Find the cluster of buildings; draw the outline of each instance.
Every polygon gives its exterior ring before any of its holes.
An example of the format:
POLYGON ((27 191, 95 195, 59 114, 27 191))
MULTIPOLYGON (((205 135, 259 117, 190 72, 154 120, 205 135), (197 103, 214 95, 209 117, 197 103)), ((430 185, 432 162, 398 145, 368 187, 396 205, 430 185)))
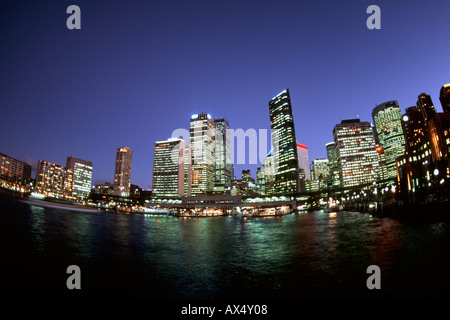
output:
MULTIPOLYGON (((310 163, 307 146, 297 142, 289 90, 284 90, 270 100, 268 104, 271 131, 272 149, 262 161, 262 166, 257 168, 256 179, 252 177, 250 170, 243 170, 241 180, 235 177, 232 155, 233 144, 228 120, 224 118, 214 118, 206 112, 190 116, 189 138, 176 137, 154 143, 152 198, 169 199, 225 195, 249 197, 268 196, 293 196, 318 192, 340 192, 354 188, 370 189, 375 193, 382 184, 382 191, 397 193, 397 198, 411 202, 438 200, 443 196, 448 197, 450 174, 450 83, 441 87, 440 98, 443 112, 437 111, 430 96, 425 93, 419 95, 416 105, 408 108, 402 113, 397 101, 389 101, 376 106, 372 111, 372 123, 358 119, 343 120, 332 129, 333 141, 325 144, 327 158, 315 159, 310 163)), ((43 160, 39 161, 35 181, 31 180, 31 165, 0 153, 0 181, 2 187, 24 192, 32 191, 50 197, 84 200, 95 195, 124 198, 137 197, 144 191, 131 183, 131 170, 133 151, 126 146, 117 149, 113 184, 107 183, 92 188, 92 162, 68 156, 65 167, 43 160)))
MULTIPOLYGON (((4 154, 0 154, 0 179, 1 187, 19 192, 31 192, 37 196, 64 199, 86 202, 92 195, 92 182, 93 162, 71 156, 67 157, 66 166, 64 166, 44 160, 39 160, 37 166, 35 179, 31 179, 32 166, 25 162, 15 159, 4 154)), ((94 191, 101 193, 108 189, 105 194, 121 197, 128 197, 132 195, 131 180, 131 164, 133 151, 127 147, 122 147, 117 149, 115 165, 114 180, 113 184, 106 183, 103 185, 97 185, 94 191)))
POLYGON ((300 145, 296 143, 295 129, 289 90, 286 89, 269 101, 269 109, 273 150, 269 153, 264 161, 264 166, 257 169, 257 182, 252 176, 250 170, 243 170, 241 179, 235 178, 232 154, 232 146, 228 121, 224 118, 214 118, 208 113, 195 114, 191 116, 188 142, 180 138, 171 138, 166 141, 155 141, 152 188, 153 197, 189 197, 228 194, 244 196, 267 195, 297 195, 300 191, 300 177, 298 168, 299 164, 297 149, 300 145))
POLYGON ((389 101, 376 106, 372 111, 373 124, 356 119, 344 120, 333 128, 334 141, 326 144, 327 159, 312 160, 312 180, 305 180, 306 186, 305 191, 310 192, 328 190, 340 190, 358 187, 362 189, 371 189, 375 194, 379 191, 394 194, 396 200, 419 203, 448 200, 450 173, 449 153, 450 149, 450 84, 445 84, 440 91, 440 100, 443 112, 438 112, 429 94, 423 93, 419 95, 416 105, 409 107, 402 113, 397 101, 389 101))

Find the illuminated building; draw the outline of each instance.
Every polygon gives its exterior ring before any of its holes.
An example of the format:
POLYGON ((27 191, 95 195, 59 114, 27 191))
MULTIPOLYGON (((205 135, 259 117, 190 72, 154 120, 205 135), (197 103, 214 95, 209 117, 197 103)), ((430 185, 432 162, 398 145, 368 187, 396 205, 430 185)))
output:
POLYGON ((297 149, 298 165, 299 169, 303 169, 303 170, 305 174, 305 179, 307 180, 311 180, 311 173, 309 159, 309 155, 307 146, 299 143, 297 143, 297 149))
POLYGON ((117 196, 128 197, 130 193, 131 172, 133 151, 127 147, 122 147, 117 149, 115 165, 114 180, 114 195, 117 196))
POLYGON ((293 195, 300 191, 298 162, 296 136, 289 91, 290 90, 286 89, 274 97, 269 103, 269 108, 272 140, 272 144, 274 149, 273 153, 275 168, 275 177, 273 185, 273 193, 281 195, 293 195))
POLYGON ((380 170, 376 148, 375 139, 370 122, 362 122, 358 119, 351 119, 342 121, 334 127, 333 132, 337 153, 338 162, 341 168, 340 178, 342 187, 350 187, 371 184, 379 179, 380 170))
POLYGON ((209 114, 205 113, 191 115, 190 123, 190 136, 191 158, 191 195, 194 196, 209 194, 213 192, 215 179, 214 170, 214 121, 209 114))
POLYGON ((0 153, 0 178, 1 186, 10 189, 15 190, 19 190, 23 189, 28 191, 30 186, 29 185, 31 178, 31 173, 32 169, 31 165, 19 160, 15 159, 4 154, 0 153))
POLYGON ((242 180, 246 181, 248 186, 248 194, 251 195, 255 195, 257 191, 257 185, 254 178, 251 175, 251 170, 249 169, 247 170, 242 170, 242 180))
POLYGON ((272 195, 275 193, 273 188, 275 179, 275 166, 273 154, 273 150, 271 150, 263 162, 264 186, 264 190, 266 195, 272 195))
POLYGON ((447 84, 443 86, 440 91, 440 97, 439 97, 442 107, 444 113, 450 113, 450 84, 447 84))
POLYGON ((266 194, 265 179, 265 177, 264 166, 257 168, 257 186, 259 194, 264 195, 266 194))
MULTIPOLYGON (((450 171, 449 159, 450 143, 450 113, 436 113, 435 111, 430 97, 424 98, 425 102, 420 102, 420 97, 424 97, 422 93, 419 97, 418 105, 406 109, 402 119, 406 143, 406 151, 405 155, 397 160, 398 185, 402 200, 414 203, 429 203, 429 202, 445 200, 449 191, 450 171)), ((441 99, 444 100, 443 109, 445 104, 445 99, 441 99)), ((441 87, 441 96, 443 91, 441 87)))
POLYGON ((431 155, 431 151, 427 128, 423 112, 417 106, 406 108, 405 113, 402 118, 402 122, 405 135, 405 140, 406 144, 405 155, 397 159, 398 175, 398 182, 399 192, 405 195, 409 194, 409 200, 421 202, 425 199, 429 182, 432 162, 431 155))
POLYGON ((327 186, 327 181, 329 177, 330 173, 329 166, 329 160, 327 159, 314 159, 312 163, 312 181, 314 181, 318 183, 318 190, 320 190, 327 186))
POLYGON ((397 101, 389 101, 376 106, 372 112, 372 117, 374 121, 375 133, 376 140, 380 145, 381 149, 378 149, 382 158, 382 171, 383 169, 382 179, 388 179, 395 180, 397 177, 396 159, 405 153, 405 140, 401 121, 402 115, 397 101))
POLYGON ((421 93, 418 97, 418 99, 416 104, 423 117, 426 123, 435 114, 435 110, 434 105, 430 96, 425 93, 421 93))
POLYGON ((326 144, 326 146, 327 156, 329 168, 329 177, 327 181, 327 186, 330 188, 336 188, 340 186, 340 172, 341 172, 339 164, 337 155, 336 146, 334 142, 330 142, 326 144))
POLYGON ((184 172, 184 196, 187 197, 191 196, 191 191, 192 171, 191 165, 192 159, 192 157, 190 145, 186 145, 185 147, 185 151, 184 172))
POLYGON ((224 193, 228 191, 231 185, 231 180, 234 176, 233 167, 231 156, 231 147, 229 125, 228 121, 223 118, 214 119, 214 171, 215 180, 214 183, 214 193, 224 193))
POLYGON ((58 198, 72 198, 73 174, 71 170, 69 170, 62 166, 44 160, 40 160, 38 163, 37 171, 36 175, 35 192, 42 194, 49 197, 58 198))
POLYGON ((185 144, 184 140, 177 138, 171 138, 165 141, 156 141, 154 149, 153 167, 152 190, 154 196, 159 197, 173 197, 184 196, 185 154, 185 144))
POLYGON ((79 199, 83 199, 88 198, 91 191, 92 183, 92 174, 93 166, 92 162, 80 159, 71 156, 67 158, 66 169, 70 170, 73 174, 72 196, 79 199))
POLYGON ((250 194, 249 189, 248 183, 246 180, 242 179, 232 179, 231 184, 231 192, 230 192, 232 196, 247 196, 250 194))

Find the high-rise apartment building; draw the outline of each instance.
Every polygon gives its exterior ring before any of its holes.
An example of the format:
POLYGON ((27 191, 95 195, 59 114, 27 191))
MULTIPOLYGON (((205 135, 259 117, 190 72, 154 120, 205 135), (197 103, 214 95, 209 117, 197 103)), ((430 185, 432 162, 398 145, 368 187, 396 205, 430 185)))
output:
POLYGON ((127 147, 122 147, 117 149, 116 156, 114 178, 114 195, 119 196, 128 197, 130 194, 131 172, 133 151, 127 147))
POLYGON ((2 183, 5 187, 12 188, 17 188, 25 186, 28 188, 31 177, 31 173, 32 169, 31 165, 19 160, 15 159, 4 154, 0 153, 0 179, 2 183))
POLYGON ((185 143, 183 139, 175 138, 171 138, 164 141, 156 141, 154 149, 153 170, 152 187, 153 195, 157 197, 175 197, 184 196, 185 155, 185 143))
POLYGON ((62 166, 44 160, 40 160, 38 164, 36 176, 35 191, 39 193, 49 197, 60 198, 72 198, 73 172, 69 170, 62 166))
POLYGON ((337 156, 341 169, 341 173, 340 178, 342 187, 350 187, 368 184, 377 181, 379 177, 380 170, 378 154, 376 150, 376 146, 375 139, 371 124, 368 122, 362 122, 358 119, 351 119, 342 121, 334 127, 333 132, 337 152, 337 156))
POLYGON ((214 174, 215 178, 214 185, 214 193, 225 193, 229 190, 234 173, 231 155, 231 146, 229 124, 227 120, 223 118, 216 118, 214 121, 214 174))
POLYGON ((382 166, 383 174, 382 179, 388 179, 395 180, 397 177, 396 159, 402 156, 405 152, 405 140, 402 125, 402 114, 398 102, 394 100, 395 101, 389 101, 376 106, 372 112, 377 143, 381 146, 380 152, 383 152, 383 161, 382 166))
POLYGON ((440 91, 440 97, 439 97, 442 107, 444 113, 450 113, 450 83, 443 86, 442 87, 440 91))
POLYGON ((73 174, 72 196, 78 199, 84 199, 88 198, 91 191, 92 184, 92 180, 93 162, 84 160, 71 156, 67 158, 66 169, 70 170, 73 174))
POLYGON ((271 99, 269 103, 269 109, 273 150, 273 155, 275 163, 275 177, 273 185, 274 194, 287 195, 297 194, 300 190, 298 161, 296 136, 289 90, 286 89, 271 99))
POLYGON ((213 192, 215 180, 214 169, 214 121, 208 113, 192 114, 190 121, 190 137, 191 159, 191 196, 205 195, 213 192))

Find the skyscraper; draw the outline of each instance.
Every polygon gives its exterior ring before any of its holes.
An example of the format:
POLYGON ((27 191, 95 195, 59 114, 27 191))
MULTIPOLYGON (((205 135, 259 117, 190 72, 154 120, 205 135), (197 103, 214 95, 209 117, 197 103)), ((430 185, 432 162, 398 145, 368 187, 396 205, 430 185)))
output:
POLYGON ((214 119, 214 171, 215 180, 214 185, 214 191, 217 193, 224 193, 230 188, 232 179, 234 174, 233 166, 231 156, 231 150, 229 124, 227 120, 223 118, 214 119))
POLYGON ((192 161, 191 146, 186 144, 185 149, 184 172, 184 196, 186 197, 191 196, 191 191, 192 173, 192 169, 191 164, 192 166, 192 161))
POLYGON ((190 130, 191 164, 191 195, 194 196, 207 194, 212 192, 214 188, 215 177, 214 172, 214 121, 209 114, 205 113, 191 115, 190 130))
POLYGON ((350 187, 367 184, 371 183, 378 180, 380 169, 374 134, 370 122, 362 122, 358 119, 351 119, 342 121, 334 127, 333 132, 337 153, 338 161, 341 168, 341 173, 340 178, 342 187, 350 187))
POLYGON ((176 197, 184 195, 184 180, 185 170, 184 166, 185 156, 185 144, 184 140, 177 138, 171 138, 164 141, 156 141, 154 149, 153 169, 152 190, 154 196, 161 197, 176 197))
POLYGON ((440 97, 439 97, 444 113, 450 113, 450 83, 443 86, 440 91, 440 97))
POLYGON ((311 180, 311 172, 309 159, 309 155, 307 146, 299 143, 297 143, 297 149, 298 165, 299 169, 303 169, 303 170, 305 174, 305 179, 307 180, 311 180))
POLYGON ((429 119, 431 119, 435 113, 435 110, 434 105, 430 96, 425 93, 421 93, 418 97, 417 104, 417 106, 421 112, 426 123, 429 119))
POLYGON ((329 160, 327 159, 316 159, 312 161, 312 180, 327 179, 329 175, 329 160))
POLYGON ((92 174, 93 166, 92 162, 80 159, 71 156, 67 158, 66 164, 66 168, 72 171, 73 175, 73 179, 72 196, 76 198, 83 199, 89 197, 92 185, 92 174))
POLYGON ((275 177, 273 187, 275 194, 286 195, 296 194, 300 191, 298 162, 296 137, 290 97, 288 88, 270 100, 269 105, 270 120, 271 126, 272 143, 274 151, 273 155, 275 163, 275 177))
POLYGON ((327 158, 329 161, 329 170, 330 174, 328 179, 327 186, 331 188, 335 188, 340 186, 340 180, 341 170, 339 165, 336 147, 336 145, 334 142, 330 142, 326 144, 327 158))
POLYGON ((131 172, 132 160, 133 151, 127 147, 122 147, 117 149, 115 165, 114 182, 114 195, 119 196, 128 197, 130 193, 131 172))
POLYGON ((384 174, 383 178, 386 179, 396 180, 397 174, 396 159, 405 153, 405 140, 401 122, 402 116, 400 108, 396 100, 383 103, 375 107, 372 112, 372 117, 374 122, 376 138, 382 149, 383 154, 384 166, 383 170, 384 174))
POLYGON ((327 186, 327 181, 329 177, 329 160, 327 159, 316 159, 312 161, 312 180, 316 181, 318 184, 318 189, 320 190, 327 186))

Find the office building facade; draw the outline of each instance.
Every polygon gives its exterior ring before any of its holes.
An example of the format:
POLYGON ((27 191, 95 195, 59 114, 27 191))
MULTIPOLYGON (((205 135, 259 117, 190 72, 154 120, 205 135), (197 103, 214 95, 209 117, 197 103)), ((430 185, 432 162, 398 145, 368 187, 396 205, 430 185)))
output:
POLYGON ((383 103, 375 107, 372 112, 372 116, 374 123, 376 141, 382 149, 378 149, 381 157, 382 157, 382 179, 396 180, 397 174, 396 159, 402 156, 405 151, 405 140, 402 125, 402 114, 398 102, 394 100, 383 103))
POLYGON ((289 91, 287 88, 269 101, 269 108, 271 129, 273 153, 275 168, 275 178, 273 184, 273 190, 274 194, 285 195, 292 195, 300 192, 299 170, 298 165, 297 146, 292 108, 289 91))
POLYGON ((154 147, 153 170, 152 187, 153 195, 156 197, 179 197, 184 196, 185 155, 185 143, 183 139, 175 138, 171 138, 164 141, 156 141, 154 147))
POLYGON ((92 185, 92 179, 93 163, 90 161, 88 161, 71 156, 67 158, 66 165, 66 169, 70 170, 73 174, 72 196, 78 199, 84 199, 88 198, 91 191, 92 185))
POLYGON ((191 171, 191 181, 190 179, 191 188, 190 192, 192 196, 197 196, 209 194, 213 193, 215 180, 214 169, 214 135, 215 131, 214 126, 214 121, 209 113, 203 113, 199 114, 195 114, 191 116, 190 125, 191 171))
POLYGON ((371 124, 368 122, 362 122, 358 119, 342 120, 341 123, 336 125, 333 130, 333 135, 337 153, 337 159, 341 169, 340 176, 341 186, 345 188, 370 184, 379 180, 380 171, 379 158, 376 149, 375 139, 371 124))
POLYGON ((338 159, 336 148, 336 144, 334 142, 330 142, 326 144, 326 149, 329 168, 329 177, 327 181, 327 187, 330 188, 336 188, 340 187, 340 178, 341 172, 339 164, 338 159))
POLYGON ((216 118, 214 121, 214 192, 218 194, 223 193, 229 193, 231 185, 231 181, 234 175, 233 166, 231 156, 231 146, 229 126, 229 122, 223 118, 216 118))
POLYGON ((303 144, 297 143, 297 149, 298 165, 299 169, 303 169, 304 175, 305 173, 305 180, 311 180, 311 171, 309 159, 309 154, 307 146, 303 144))

